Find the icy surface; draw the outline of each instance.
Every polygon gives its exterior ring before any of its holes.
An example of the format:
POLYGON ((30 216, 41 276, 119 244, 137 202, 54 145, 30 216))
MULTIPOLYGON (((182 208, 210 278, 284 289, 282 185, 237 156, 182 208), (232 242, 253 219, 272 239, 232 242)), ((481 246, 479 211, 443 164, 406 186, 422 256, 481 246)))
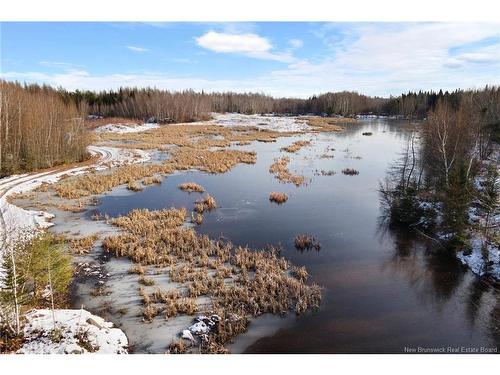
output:
POLYGON ((227 127, 242 126, 249 126, 256 127, 260 129, 264 129, 281 132, 299 132, 307 130, 309 127, 305 120, 290 116, 291 117, 266 115, 247 115, 235 113, 225 113, 223 114, 216 113, 212 114, 214 123, 227 127))
POLYGON ((54 310, 56 331, 61 333, 58 338, 54 340, 54 323, 52 311, 48 309, 31 310, 26 315, 26 324, 24 330, 25 341, 18 353, 27 354, 82 354, 92 352, 104 354, 127 354, 128 339, 121 329, 113 328, 113 324, 85 310, 54 310))

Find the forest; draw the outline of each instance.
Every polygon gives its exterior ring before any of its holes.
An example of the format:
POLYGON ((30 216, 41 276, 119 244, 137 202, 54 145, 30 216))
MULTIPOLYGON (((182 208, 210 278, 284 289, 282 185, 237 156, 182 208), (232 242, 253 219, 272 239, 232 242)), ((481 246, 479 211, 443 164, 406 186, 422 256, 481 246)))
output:
MULTIPOLYGON (((189 122, 209 119, 211 112, 235 112, 247 114, 273 113, 283 115, 300 115, 309 114, 329 116, 382 115, 398 116, 406 118, 424 118, 435 111, 439 103, 444 103, 455 113, 466 100, 479 101, 475 114, 493 110, 498 102, 499 88, 487 87, 482 90, 458 90, 451 92, 411 92, 390 98, 372 97, 354 92, 330 92, 305 99, 291 98, 278 98, 256 93, 236 93, 232 92, 216 93, 197 92, 190 90, 176 92, 151 88, 123 88, 113 91, 69 91, 44 85, 15 83, 1 80, 0 101, 0 177, 21 171, 29 171, 82 160, 86 157, 85 149, 89 141, 85 127, 86 116, 118 117, 150 122, 165 123, 189 122)), ((498 124, 488 123, 493 139, 498 139, 498 124)))
POLYGON ((500 88, 488 88, 481 91, 463 93, 459 96, 453 95, 438 99, 435 105, 427 114, 427 118, 422 127, 413 129, 401 157, 393 166, 386 181, 380 188, 382 201, 387 209, 387 217, 391 225, 395 226, 415 229, 426 236, 437 237, 451 250, 466 249, 466 253, 472 251, 469 242, 472 237, 478 238, 483 247, 482 252, 486 260, 484 274, 488 273, 488 244, 498 244, 494 228, 499 224, 492 219, 498 214, 498 200, 500 196, 500 187, 498 183, 498 169, 500 125, 500 88), (471 223, 471 213, 481 218, 475 223, 471 223))

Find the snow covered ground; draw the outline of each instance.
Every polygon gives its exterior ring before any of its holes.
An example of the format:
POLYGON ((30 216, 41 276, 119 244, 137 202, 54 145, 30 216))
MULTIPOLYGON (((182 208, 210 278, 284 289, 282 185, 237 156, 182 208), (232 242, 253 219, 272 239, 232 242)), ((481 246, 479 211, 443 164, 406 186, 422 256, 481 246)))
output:
MULTIPOLYGON (((43 183, 51 184, 57 182, 64 175, 72 176, 84 173, 90 168, 94 168, 100 170, 120 165, 132 163, 140 163, 148 161, 151 157, 150 153, 140 150, 130 150, 111 147, 93 146, 87 148, 92 155, 100 155, 100 159, 96 163, 89 166, 66 169, 55 169, 39 173, 29 174, 15 175, 0 179, 0 257, 5 248, 8 243, 13 241, 21 235, 31 232, 37 228, 46 228, 52 225, 49 221, 54 215, 42 211, 26 210, 9 203, 7 199, 10 195, 17 193, 25 193, 34 190, 43 183)), ((0 258, 0 280, 2 275, 1 256, 0 258)))
POLYGON ((472 272, 482 277, 486 273, 488 266, 483 255, 483 247, 488 256, 489 268, 489 272, 492 277, 500 281, 500 249, 492 243, 488 241, 480 234, 474 233, 470 242, 471 246, 471 251, 458 251, 457 256, 462 263, 470 268, 472 272))
POLYGON ((295 117, 291 117, 267 115, 247 115, 236 113, 226 113, 222 114, 218 113, 212 113, 213 118, 212 122, 216 124, 228 127, 241 126, 252 126, 260 129, 264 129, 281 132, 299 132, 309 129, 308 125, 305 120, 295 117))
POLYGON ((113 328, 113 324, 82 309, 54 310, 56 333, 54 335, 54 321, 52 311, 48 309, 31 310, 26 315, 26 324, 24 328, 24 343, 18 353, 23 354, 80 354, 89 353, 112 354, 128 354, 128 339, 121 329, 113 328))
POLYGON ((159 125, 155 123, 146 123, 141 125, 127 124, 123 124, 119 123, 117 124, 109 124, 101 126, 95 129, 95 132, 99 133, 102 132, 121 133, 121 134, 125 133, 129 133, 140 132, 149 130, 154 129, 159 127, 159 125))

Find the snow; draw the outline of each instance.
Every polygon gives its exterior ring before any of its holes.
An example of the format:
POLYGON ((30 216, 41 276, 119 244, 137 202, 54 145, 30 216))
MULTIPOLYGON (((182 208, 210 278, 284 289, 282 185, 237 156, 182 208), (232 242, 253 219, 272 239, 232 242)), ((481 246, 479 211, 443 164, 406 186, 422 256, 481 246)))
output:
POLYGON ((306 120, 291 116, 289 117, 285 116, 263 115, 247 115, 236 113, 226 113, 222 114, 218 113, 213 113, 213 123, 227 127, 243 126, 256 127, 263 130, 270 130, 280 132, 301 132, 310 129, 306 121, 306 120))
POLYGON ((182 331, 182 333, 181 338, 186 339, 191 341, 195 341, 193 336, 190 330, 186 329, 182 331))
POLYGON ((40 228, 47 228, 53 225, 50 220, 55 216, 44 211, 26 210, 9 203, 7 199, 10 195, 17 193, 25 193, 35 189, 44 183, 51 184, 60 180, 62 176, 66 175, 73 176, 85 173, 91 168, 101 170, 121 165, 133 163, 144 163, 151 159, 151 154, 145 151, 137 149, 130 150, 112 147, 96 146, 89 146, 88 151, 93 155, 101 155, 100 159, 94 164, 90 166, 81 167, 77 167, 60 171, 55 170, 31 174, 15 175, 0 179, 0 281, 3 274, 1 264, 1 256, 7 245, 24 235, 31 233, 40 228))
POLYGON ((199 335, 208 333, 210 330, 209 326, 204 323, 203 321, 199 321, 189 327, 188 330, 194 334, 199 335))
POLYGON ((52 310, 46 309, 38 310, 32 310, 26 314, 26 324, 24 330, 24 343, 17 353, 26 354, 82 354, 90 352, 104 354, 127 354, 128 340, 122 329, 113 328, 113 324, 83 309, 54 309, 56 329, 60 330, 61 336, 56 340, 52 340, 54 325, 52 310))
POLYGON ((486 263, 483 254, 483 243, 486 247, 486 250, 488 254, 488 258, 490 263, 490 268, 489 273, 494 279, 500 280, 500 249, 491 242, 486 240, 482 234, 474 233, 470 241, 471 247, 470 254, 464 250, 458 252, 457 255, 458 259, 465 265, 470 268, 472 272, 480 276, 486 275, 486 263))
POLYGON ((116 124, 109 124, 95 128, 95 132, 99 133, 104 132, 118 133, 122 134, 127 133, 141 132, 157 128, 160 126, 155 123, 147 123, 140 125, 128 124, 124 124, 118 123, 116 124))

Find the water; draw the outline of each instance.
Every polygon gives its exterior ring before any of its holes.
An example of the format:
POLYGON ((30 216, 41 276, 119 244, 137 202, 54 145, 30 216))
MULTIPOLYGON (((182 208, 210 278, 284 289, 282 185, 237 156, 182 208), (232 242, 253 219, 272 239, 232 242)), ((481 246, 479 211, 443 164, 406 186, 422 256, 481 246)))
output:
POLYGON ((472 273, 463 269, 453 256, 446 254, 408 233, 388 230, 380 221, 381 212, 377 190, 390 164, 397 158, 412 125, 401 121, 373 118, 351 126, 343 132, 331 134, 311 134, 279 139, 277 143, 256 143, 238 148, 257 151, 257 163, 253 165, 239 165, 226 174, 212 175, 193 171, 167 177, 161 185, 149 187, 138 193, 109 195, 102 198, 97 209, 112 216, 124 214, 135 208, 191 207, 200 194, 182 192, 177 187, 181 182, 193 181, 203 186, 217 201, 219 209, 205 215, 204 223, 196 229, 214 238, 224 236, 236 244, 260 247, 270 244, 282 245, 282 255, 298 265, 306 265, 312 280, 323 287, 323 301, 320 309, 300 317, 291 316, 284 320, 266 318, 267 331, 264 323, 257 323, 259 334, 237 339, 234 349, 251 353, 402 353, 406 348, 429 347, 496 347, 500 342, 500 306, 498 288, 478 280, 472 273), (283 155, 278 149, 298 139, 312 140, 312 145, 290 155, 290 170, 310 178, 309 184, 298 188, 290 184, 281 184, 267 171, 273 159, 283 155), (293 245, 293 238, 298 234, 314 235, 321 243, 321 251, 298 252, 293 245), (270 191, 283 191, 289 195, 288 202, 279 206, 268 201, 270 191), (360 172, 356 177, 341 174, 342 168, 354 168, 360 172), (334 176, 316 175, 315 170, 335 170, 334 176), (373 136, 363 136, 362 132, 372 132, 373 136))

